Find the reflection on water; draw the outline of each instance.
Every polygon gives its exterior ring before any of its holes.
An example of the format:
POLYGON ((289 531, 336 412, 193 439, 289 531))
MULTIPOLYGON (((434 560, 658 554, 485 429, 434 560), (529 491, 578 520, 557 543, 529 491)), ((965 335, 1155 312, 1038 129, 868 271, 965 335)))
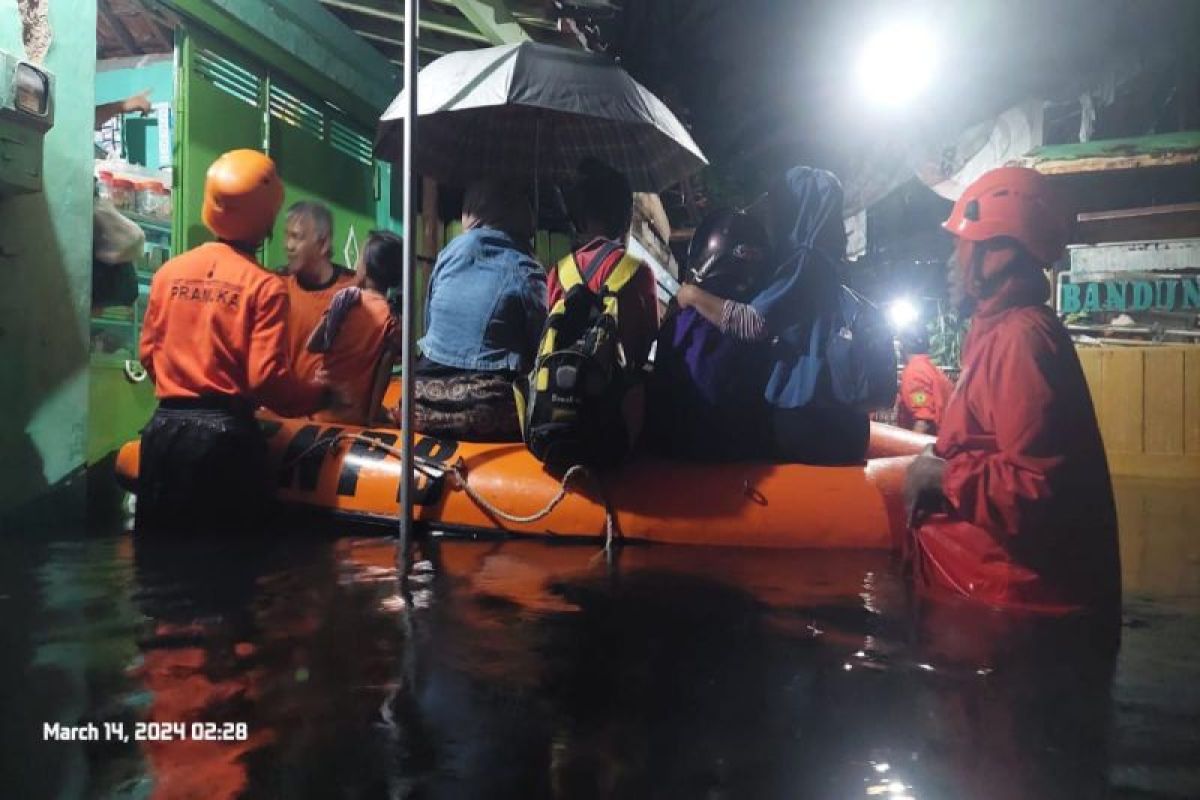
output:
POLYGON ((78 541, 0 540, 0 627, 4 797, 419 797, 989 798, 1200 797, 1200 577, 1194 492, 1162 485, 1122 484, 1119 490, 1127 600, 1120 653, 1114 656, 1099 628, 1077 621, 1050 624, 911 602, 889 556, 865 553, 793 553, 631 546, 608 564, 590 548, 525 542, 442 542, 439 574, 419 573, 411 601, 398 600, 390 541, 370 538, 272 537, 249 543, 144 541, 117 534, 78 541), (246 735, 233 741, 41 742, 42 723, 247 723, 246 735))

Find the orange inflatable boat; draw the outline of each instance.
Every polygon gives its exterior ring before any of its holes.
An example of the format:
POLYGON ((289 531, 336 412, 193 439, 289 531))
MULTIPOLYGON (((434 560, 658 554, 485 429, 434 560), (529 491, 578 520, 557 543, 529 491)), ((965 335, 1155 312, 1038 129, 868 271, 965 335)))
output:
MULTIPOLYGON (((546 472, 521 444, 479 444, 417 436, 414 453, 417 459, 416 517, 438 531, 466 533, 490 532, 561 537, 603 538, 609 533, 624 540, 677 544, 794 548, 891 548, 905 525, 901 492, 907 462, 932 439, 890 426, 873 424, 869 460, 864 466, 836 467, 762 463, 710 464, 640 457, 615 472, 595 474, 576 469, 563 480, 546 472)), ((395 525, 398 511, 400 431, 383 427, 367 428, 276 417, 261 411, 258 417, 267 439, 278 499, 287 504, 331 512, 344 518, 395 525)), ((139 451, 136 440, 123 446, 117 461, 118 478, 130 490, 136 485, 139 451)))

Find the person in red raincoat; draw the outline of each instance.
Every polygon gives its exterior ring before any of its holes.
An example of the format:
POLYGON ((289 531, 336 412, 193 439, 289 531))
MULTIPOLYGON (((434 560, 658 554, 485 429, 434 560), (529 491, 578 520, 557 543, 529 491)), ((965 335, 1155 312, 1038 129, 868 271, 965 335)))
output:
POLYGON ((906 363, 900 375, 896 403, 897 425, 916 432, 933 435, 937 434, 944 410, 953 391, 953 384, 931 359, 928 353, 928 341, 924 333, 905 333, 900 340, 906 363))
POLYGON ((912 463, 905 491, 915 508, 910 555, 919 589, 927 594, 959 596, 994 607, 1052 613, 1120 609, 1120 575, 1116 517, 1109 472, 1091 399, 1077 355, 1067 332, 1046 303, 1050 289, 1042 269, 1060 257, 1066 241, 1065 218, 1043 176, 1030 169, 1007 167, 987 172, 963 193, 943 227, 956 237, 949 278, 952 298, 973 318, 963 349, 962 375, 944 413, 936 444, 912 463))

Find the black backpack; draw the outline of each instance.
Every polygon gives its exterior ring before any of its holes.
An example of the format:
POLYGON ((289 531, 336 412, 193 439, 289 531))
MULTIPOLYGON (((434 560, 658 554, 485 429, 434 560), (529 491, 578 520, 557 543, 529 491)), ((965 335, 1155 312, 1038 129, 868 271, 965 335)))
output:
POLYGON ((864 297, 845 286, 841 286, 839 319, 828 338, 825 351, 833 397, 837 402, 866 412, 890 407, 894 404, 897 390, 897 371, 892 331, 880 309, 864 297))
POLYGON ((564 470, 578 464, 596 467, 616 466, 628 453, 632 443, 622 410, 625 395, 638 379, 624 354, 618 334, 619 307, 617 294, 633 278, 642 263, 627 254, 619 255, 619 244, 609 243, 594 257, 586 273, 581 273, 573 255, 568 255, 556 266, 564 296, 550 309, 532 372, 516 381, 514 388, 524 442, 533 455, 553 470, 564 470), (600 269, 619 256, 618 262, 597 294, 587 284, 600 269))

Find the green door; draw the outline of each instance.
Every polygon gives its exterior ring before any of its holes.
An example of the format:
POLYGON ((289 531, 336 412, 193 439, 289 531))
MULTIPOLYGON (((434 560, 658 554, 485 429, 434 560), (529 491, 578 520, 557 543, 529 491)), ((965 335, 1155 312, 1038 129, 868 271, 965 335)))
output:
MULTIPOLYGON (((263 149, 274 159, 285 187, 285 208, 298 200, 314 200, 328 205, 334 217, 334 260, 352 268, 363 240, 375 223, 379 184, 368 132, 333 106, 290 84, 288 79, 256 64, 229 44, 221 43, 205 32, 191 27, 182 35, 176 146, 177 184, 180 190, 175 223, 179 252, 213 238, 204 227, 200 216, 205 172, 215 158, 231 148, 263 149)), ((282 216, 265 248, 265 265, 279 269, 286 263, 282 216)))
POLYGON ((262 149, 264 144, 263 103, 266 91, 266 74, 231 48, 195 28, 181 29, 179 47, 180 66, 176 101, 175 182, 174 250, 179 253, 212 239, 201 218, 204 179, 209 165, 221 154, 231 149, 246 148, 262 149))
MULTIPOLYGON (((281 79, 272 75, 269 88, 269 152, 276 162, 285 186, 285 208, 300 200, 318 201, 328 206, 333 214, 333 261, 353 269, 360 247, 376 221, 377 175, 372 155, 372 142, 367 134, 329 104, 307 96, 281 79)), ((267 247, 266 263, 275 269, 286 265, 282 219, 267 247)))

